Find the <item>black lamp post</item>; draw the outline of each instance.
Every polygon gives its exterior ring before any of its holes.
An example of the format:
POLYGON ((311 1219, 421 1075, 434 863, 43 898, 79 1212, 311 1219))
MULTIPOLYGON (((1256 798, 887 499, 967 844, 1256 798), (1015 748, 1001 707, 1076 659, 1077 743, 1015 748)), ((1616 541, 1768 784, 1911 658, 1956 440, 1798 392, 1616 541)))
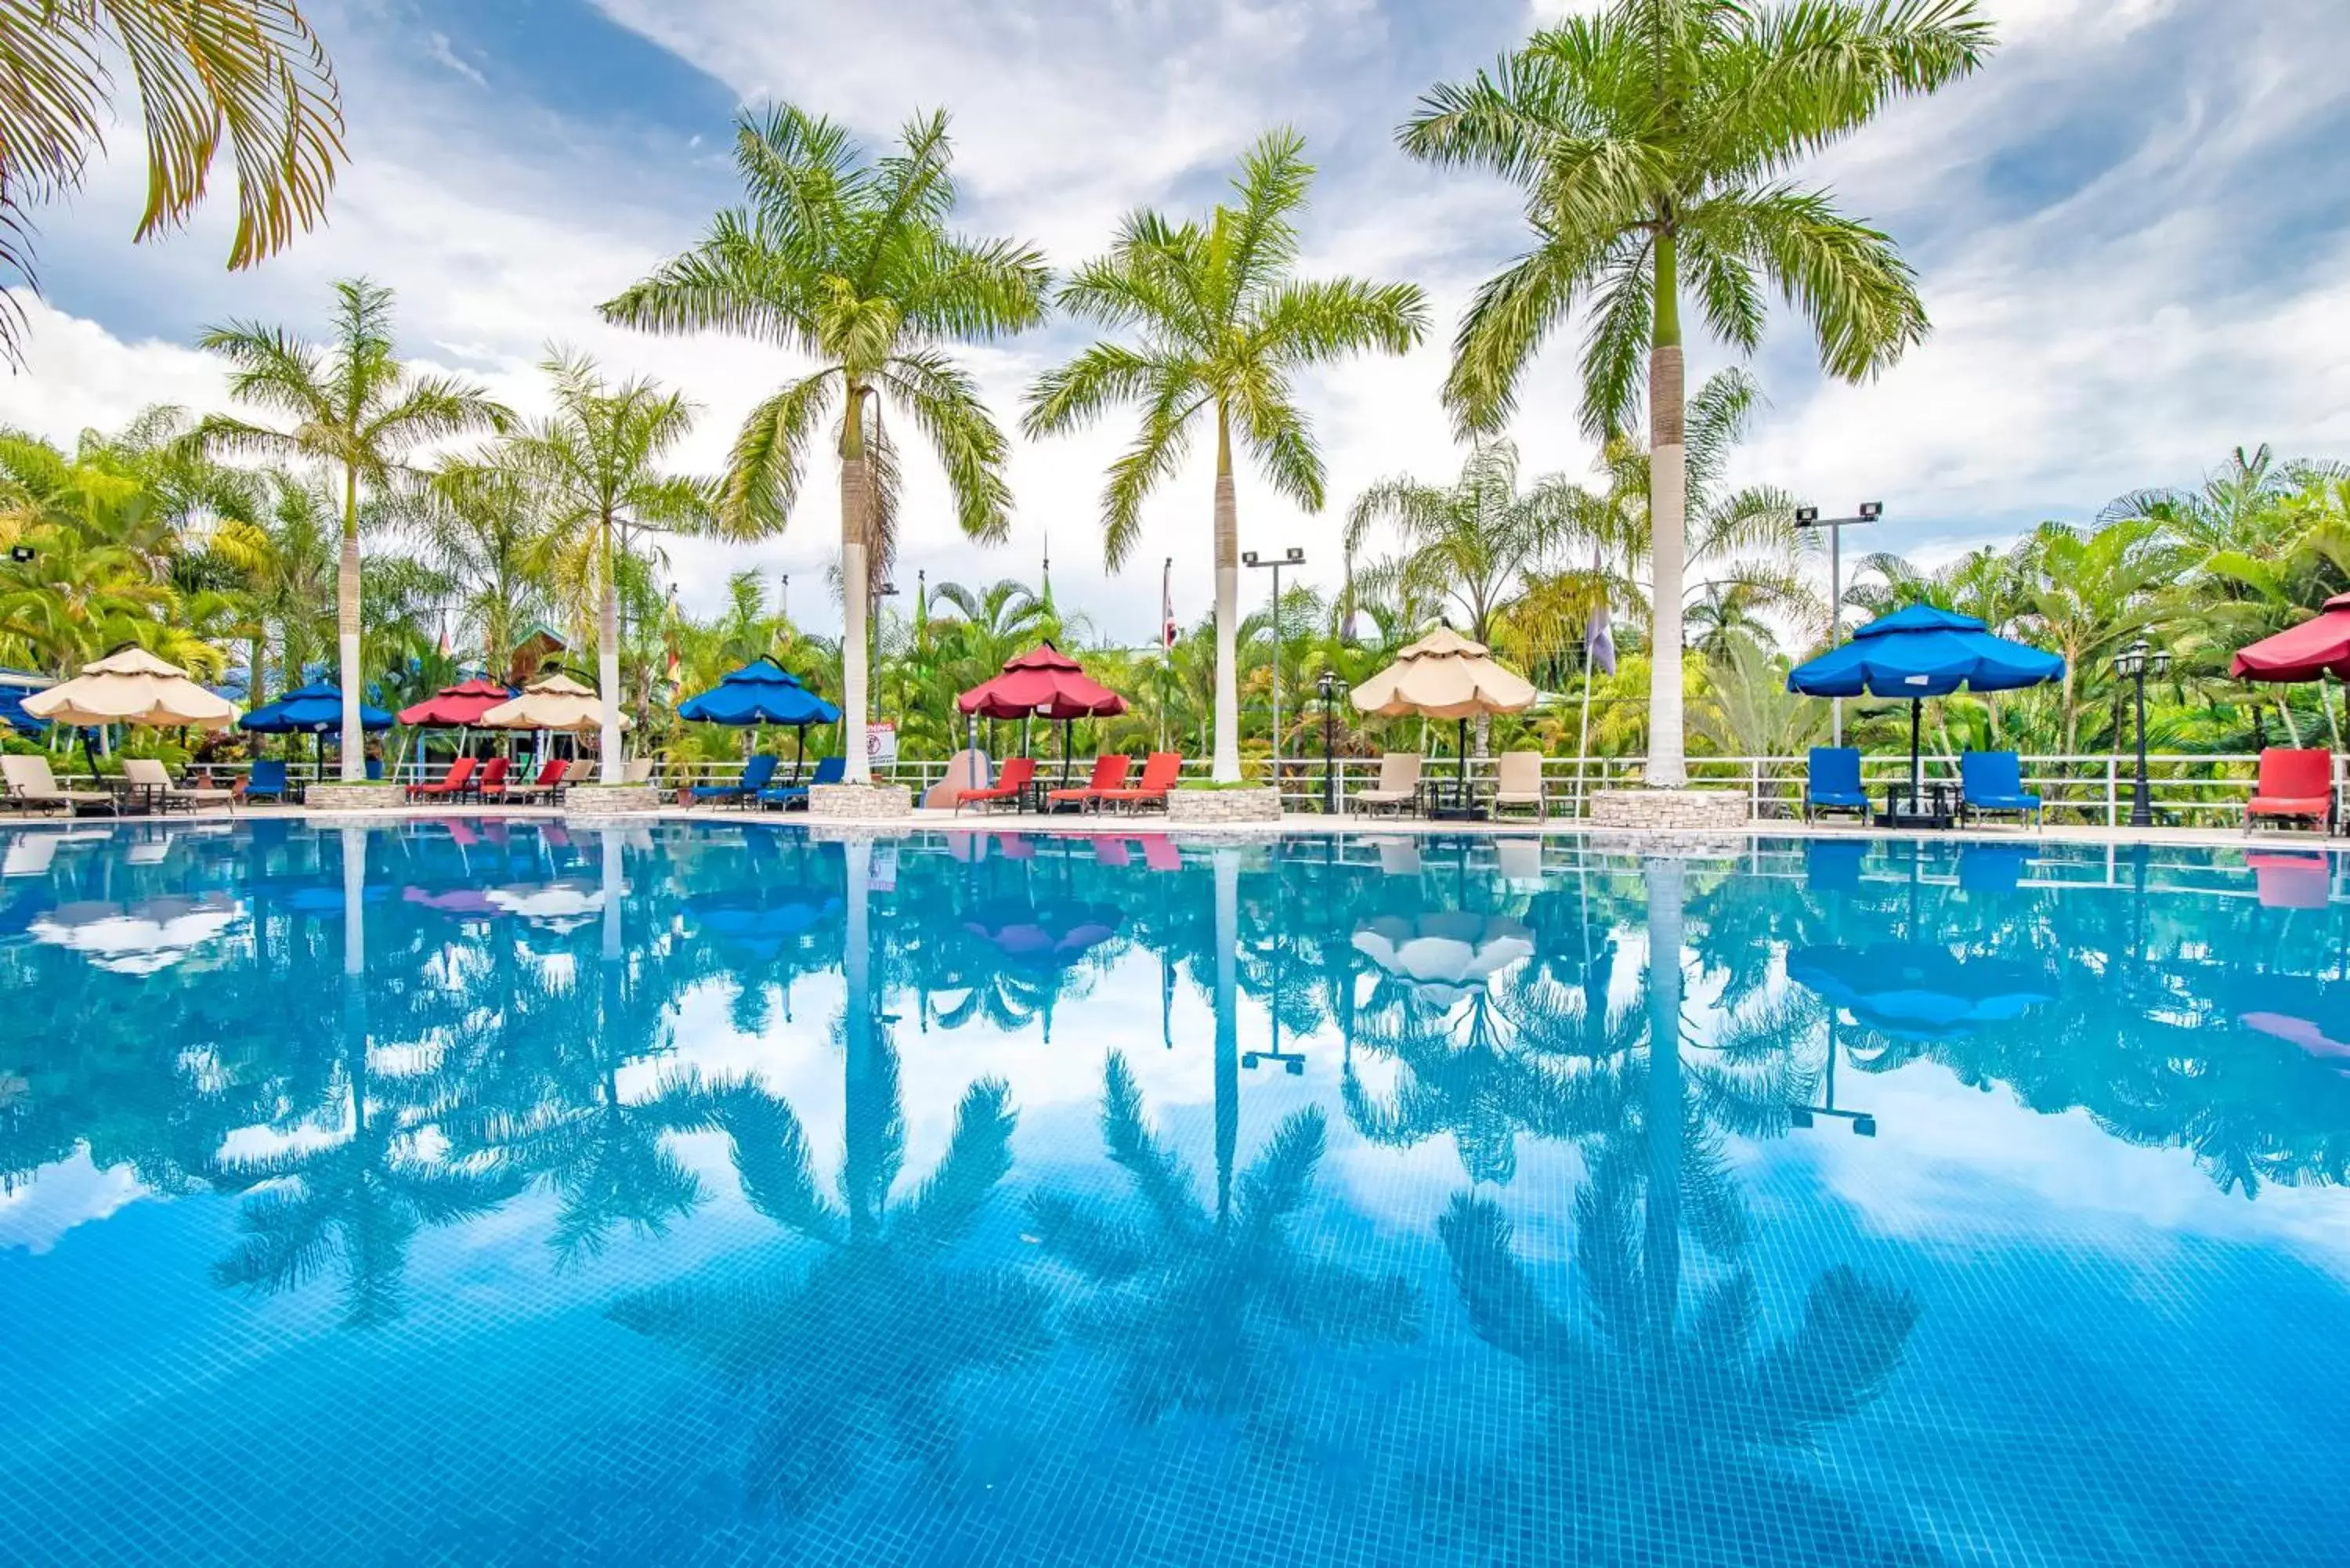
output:
POLYGON ((1324 709, 1324 795, 1323 807, 1325 815, 1335 815, 1337 809, 1337 793, 1335 771, 1335 699, 1340 683, 1334 671, 1326 668, 1317 678, 1316 690, 1324 709))
POLYGON ((2167 650, 2153 649, 2142 637, 2114 658, 2113 666, 2117 676, 2134 682, 2137 738, 2133 800, 2130 820, 2132 827, 2147 827, 2153 826, 2148 774, 2146 711, 2146 681, 2149 671, 2158 680, 2168 670, 2171 658, 2167 650))

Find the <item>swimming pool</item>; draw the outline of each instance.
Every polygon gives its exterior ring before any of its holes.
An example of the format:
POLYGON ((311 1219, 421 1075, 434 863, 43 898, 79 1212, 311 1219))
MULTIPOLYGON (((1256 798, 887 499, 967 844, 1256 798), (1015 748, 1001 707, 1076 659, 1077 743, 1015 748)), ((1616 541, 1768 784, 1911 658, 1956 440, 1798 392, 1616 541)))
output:
POLYGON ((2350 1453, 2350 873, 2319 854, 1859 839, 1761 840, 1741 854, 1643 859, 1573 838, 1188 840, 931 834, 836 842, 764 824, 589 828, 457 821, 316 832, 293 823, 0 831, 0 1558, 135 1562, 764 1560, 807 1563, 2321 1563, 2343 1559, 2350 1453))

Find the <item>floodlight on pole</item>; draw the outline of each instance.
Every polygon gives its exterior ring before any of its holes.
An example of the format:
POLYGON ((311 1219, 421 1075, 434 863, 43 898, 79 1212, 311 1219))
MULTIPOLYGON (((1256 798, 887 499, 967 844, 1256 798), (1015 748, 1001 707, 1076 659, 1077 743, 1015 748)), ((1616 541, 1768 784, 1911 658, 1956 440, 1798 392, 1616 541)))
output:
POLYGON ((1262 560, 1255 551, 1243 552, 1241 564, 1249 568, 1265 567, 1272 571, 1272 654, 1271 691, 1272 710, 1271 774, 1277 798, 1279 789, 1280 736, 1280 678, 1279 660, 1281 652, 1280 595, 1280 575, 1284 566, 1302 566, 1305 559, 1302 547, 1289 546, 1283 555, 1262 560))
MULTIPOLYGON (((1860 503, 1853 517, 1822 518, 1818 506, 1799 506, 1794 512, 1794 524, 1800 529, 1826 528, 1830 538, 1831 569, 1831 651, 1841 644, 1841 530, 1844 526, 1873 524, 1882 519, 1883 503, 1871 501, 1860 503)), ((1832 743, 1840 746, 1843 741, 1841 698, 1832 700, 1832 743)))

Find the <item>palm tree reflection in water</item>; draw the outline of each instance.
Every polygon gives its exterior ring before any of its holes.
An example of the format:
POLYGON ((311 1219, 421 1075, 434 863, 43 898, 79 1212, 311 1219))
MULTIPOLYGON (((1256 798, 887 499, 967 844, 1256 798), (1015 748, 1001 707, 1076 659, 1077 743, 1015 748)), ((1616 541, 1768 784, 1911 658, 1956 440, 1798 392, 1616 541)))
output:
POLYGON ((1691 1098, 1680 1058, 1683 867, 1661 859, 1648 864, 1648 1048, 1644 1072, 1627 1074, 1613 1125, 1586 1143, 1586 1180, 1575 1203, 1574 1262, 1584 1302, 1582 1321, 1558 1312, 1514 1251, 1512 1224, 1490 1198, 1461 1192, 1438 1224, 1458 1290, 1477 1336, 1520 1366, 1537 1411, 1521 1449, 1494 1469, 1442 1471, 1428 1479, 1420 1500, 1424 1532, 1475 1541, 1492 1562, 1713 1562, 1725 1542, 1740 1542, 1748 1563, 1926 1563, 1935 1556, 1921 1542, 1880 1537, 1837 1500, 1769 1456, 1804 1448, 1878 1397, 1899 1365, 1918 1310, 1911 1296, 1839 1264, 1814 1279, 1795 1328, 1766 1341, 1759 1288, 1742 1260, 1750 1227, 1709 1122, 1709 1092, 1691 1098), (1713 1264, 1709 1278, 1685 1284, 1684 1229, 1713 1264))
POLYGON ((903 1164, 905 1132, 897 1054, 887 1021, 873 1011, 868 949, 868 845, 848 845, 847 998, 839 1033, 846 1057, 844 1151, 836 1198, 818 1191, 805 1131, 788 1103, 749 1082, 717 1083, 703 1091, 729 1140, 744 1194, 754 1210, 822 1248, 805 1272, 779 1270, 737 1282, 663 1286, 622 1299, 608 1314, 625 1326, 674 1345, 717 1371, 754 1409, 748 1460, 752 1490, 797 1512, 847 1489, 877 1447, 917 1466, 939 1490, 952 1490, 960 1433, 954 1386, 968 1373, 1015 1365, 1046 1347, 1044 1291, 1003 1266, 956 1264, 950 1254, 971 1233, 1011 1166, 1015 1114, 1005 1082, 983 1078, 962 1096, 947 1150, 926 1182, 892 1201, 903 1164))

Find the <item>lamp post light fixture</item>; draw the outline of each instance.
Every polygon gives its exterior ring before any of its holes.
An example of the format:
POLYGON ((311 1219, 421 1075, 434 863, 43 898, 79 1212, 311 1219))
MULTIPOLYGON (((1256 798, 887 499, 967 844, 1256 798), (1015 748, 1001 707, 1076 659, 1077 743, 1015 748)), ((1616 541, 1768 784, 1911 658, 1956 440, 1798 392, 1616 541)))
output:
POLYGON ((2113 667, 2116 675, 2134 683, 2137 734, 2133 796, 2130 823, 2133 827, 2148 827, 2153 825, 2148 773, 2146 709, 2146 681, 2149 673, 2158 679, 2167 672, 2172 658, 2168 650, 2154 649, 2141 637, 2114 657, 2113 667))
MULTIPOLYGON (((1794 517, 1798 529, 1826 528, 1830 540, 1831 571, 1831 651, 1841 644, 1841 603, 1840 533, 1843 526, 1872 524, 1881 519, 1884 505, 1877 502, 1861 502, 1854 517, 1823 518, 1816 505, 1798 507, 1794 517)), ((1842 745, 1842 698, 1832 699, 1832 744, 1842 745)))
POLYGON ((1280 785, 1280 674, 1279 660, 1282 649, 1280 618, 1280 575, 1284 566, 1302 566, 1305 558, 1301 547, 1288 546, 1283 555, 1261 559, 1255 551, 1243 552, 1241 564, 1249 568, 1268 567, 1272 573, 1272 671, 1271 689, 1272 714, 1271 775, 1277 797, 1280 785))

